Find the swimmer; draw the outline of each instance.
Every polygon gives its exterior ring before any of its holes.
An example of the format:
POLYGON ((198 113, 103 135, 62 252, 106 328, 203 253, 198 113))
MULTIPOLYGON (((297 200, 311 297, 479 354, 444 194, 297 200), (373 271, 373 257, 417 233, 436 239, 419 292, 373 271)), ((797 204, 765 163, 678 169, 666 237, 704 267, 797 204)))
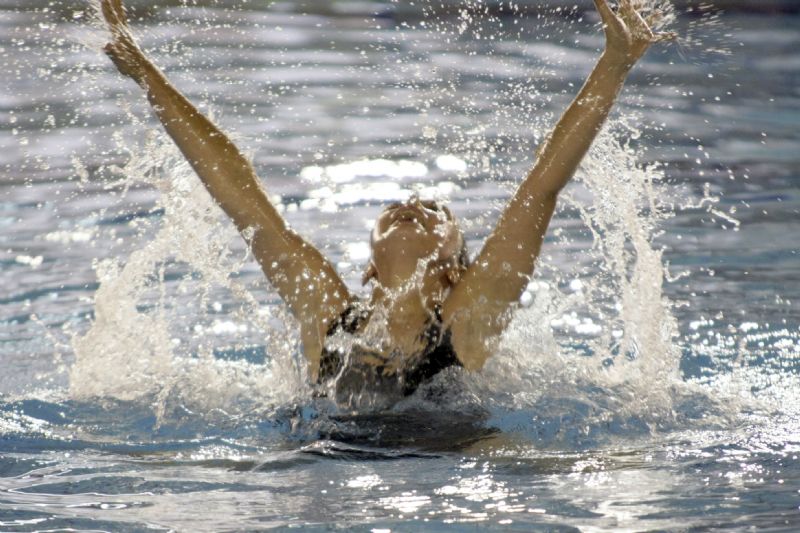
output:
POLYGON ((448 207, 413 196, 407 202, 390 205, 378 216, 370 237, 371 257, 363 276, 363 284, 372 283, 371 298, 364 303, 354 296, 329 261, 313 245, 293 231, 271 203, 252 166, 230 139, 181 94, 138 46, 130 30, 122 0, 101 0, 102 13, 113 37, 104 50, 122 74, 134 80, 144 90, 157 117, 214 198, 244 236, 262 270, 298 322, 310 379, 317 384, 335 383, 337 400, 359 390, 374 389, 399 397, 407 396, 446 367, 460 366, 471 372, 481 369, 492 353, 493 342, 503 331, 532 274, 560 191, 568 183, 605 121, 631 69, 653 43, 673 37, 669 34, 656 34, 638 11, 642 0, 619 0, 614 10, 606 0, 594 0, 605 30, 605 47, 588 79, 537 152, 534 165, 516 190, 475 260, 469 263, 464 237, 448 207), (336 335, 351 335, 355 340, 348 349, 332 346, 336 335), (363 341, 379 321, 384 343, 363 341))

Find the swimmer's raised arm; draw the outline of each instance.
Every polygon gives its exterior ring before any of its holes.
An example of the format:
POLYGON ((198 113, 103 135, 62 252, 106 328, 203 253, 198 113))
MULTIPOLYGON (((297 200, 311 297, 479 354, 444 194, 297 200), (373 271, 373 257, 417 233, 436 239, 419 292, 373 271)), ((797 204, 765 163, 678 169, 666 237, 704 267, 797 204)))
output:
POLYGON ((560 191, 571 178, 605 121, 630 70, 652 43, 672 37, 665 34, 654 34, 637 10, 637 0, 620 0, 618 12, 614 12, 605 0, 594 0, 601 17, 606 37, 605 49, 581 90, 538 151, 538 156, 532 168, 509 202, 479 255, 455 287, 445 302, 443 311, 445 320, 450 323, 453 344, 464 366, 470 369, 481 368, 489 354, 485 341, 502 332, 507 323, 508 310, 518 301, 530 278, 560 191))
POLYGON ((102 12, 112 34, 112 40, 104 50, 123 75, 130 77, 145 90, 149 101, 165 129, 180 149, 213 197, 246 237, 254 255, 272 284, 300 322, 305 355, 309 358, 311 373, 315 376, 327 326, 342 313, 351 299, 349 291, 333 267, 316 248, 291 230, 265 194, 251 164, 225 134, 172 86, 164 75, 147 57, 139 47, 130 30, 121 0, 101 0, 102 12))

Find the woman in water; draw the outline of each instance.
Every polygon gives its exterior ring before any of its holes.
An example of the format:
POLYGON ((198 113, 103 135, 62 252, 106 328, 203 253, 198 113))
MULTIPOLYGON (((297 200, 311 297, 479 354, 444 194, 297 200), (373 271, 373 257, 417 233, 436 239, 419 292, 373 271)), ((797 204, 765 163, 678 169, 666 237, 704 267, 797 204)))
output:
POLYGON ((653 33, 638 11, 638 0, 619 0, 616 11, 604 0, 595 0, 606 33, 606 47, 582 88, 539 149, 533 167, 513 195, 476 259, 468 265, 464 238, 451 212, 439 203, 420 201, 417 197, 385 208, 376 221, 371 236, 371 257, 362 281, 373 284, 370 300, 362 303, 354 296, 327 259, 315 247, 292 230, 270 202, 252 166, 226 135, 175 89, 138 46, 130 30, 122 0, 102 0, 102 12, 113 37, 104 49, 121 73, 142 86, 155 113, 209 191, 247 241, 266 276, 298 321, 310 379, 317 384, 333 384, 337 400, 346 401, 363 392, 378 392, 386 399, 406 396, 443 369, 457 365, 473 372, 483 367, 530 278, 561 188, 569 181, 607 117, 632 67, 653 43, 671 36, 653 33), (381 342, 374 342, 378 330, 381 342))

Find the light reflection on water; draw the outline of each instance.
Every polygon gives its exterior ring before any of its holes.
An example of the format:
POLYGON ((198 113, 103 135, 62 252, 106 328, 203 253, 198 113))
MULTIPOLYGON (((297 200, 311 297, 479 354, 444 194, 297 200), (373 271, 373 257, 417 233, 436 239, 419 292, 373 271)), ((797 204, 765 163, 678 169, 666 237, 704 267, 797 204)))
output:
MULTIPOLYGON (((594 381, 557 382, 574 375, 542 366, 510 377, 502 364, 465 389, 488 414, 471 428, 457 412, 428 430, 425 420, 324 421, 310 406, 277 401, 286 414, 254 400, 271 397, 262 359, 292 340, 263 336, 275 326, 274 301, 233 234, 218 239, 232 249, 233 282, 209 288, 207 309, 193 303, 197 285, 181 263, 166 266, 163 286, 175 308, 172 336, 191 354, 195 346, 213 345, 214 352, 178 367, 160 419, 153 406, 163 399, 148 397, 132 404, 73 402, 65 393, 74 359, 73 335, 87 332, 98 285, 93 259, 124 258, 153 238, 166 210, 153 208, 157 195, 144 181, 123 193, 126 183, 106 163, 122 164, 153 123, 147 111, 99 54, 71 43, 81 26, 44 12, 0 11, 0 61, 8 73, 0 105, 0 266, 0 363, 0 529, 141 529, 147 524, 184 530, 252 529, 301 524, 404 530, 451 524, 528 531, 536 528, 602 530, 767 527, 791 530, 799 518, 797 361, 800 354, 797 261, 798 207, 796 18, 725 18, 744 45, 711 67, 670 53, 652 55, 631 78, 631 95, 642 94, 642 121, 657 125, 645 131, 643 159, 664 161, 679 203, 698 205, 677 211, 658 238, 675 280, 664 285, 678 324, 682 389, 669 392, 670 406, 594 381), (198 409, 180 395, 199 385, 213 407, 198 409), (240 288, 253 294, 255 320, 241 309, 240 288), (146 125, 133 123, 118 104, 129 104, 146 125)), ((465 224, 473 250, 484 236, 497 205, 527 166, 527 148, 540 138, 548 117, 561 109, 582 79, 600 43, 586 24, 522 22, 525 32, 491 46, 468 31, 455 41, 384 16, 365 25, 365 13, 343 17, 197 8, 158 10, 144 21, 143 43, 193 99, 210 101, 226 127, 237 131, 294 227, 320 244, 354 282, 366 258, 368 227, 383 202, 404 198, 412 188, 448 198, 465 224)), ((530 286, 530 306, 558 292, 578 299, 600 267, 584 252, 592 241, 574 208, 566 208, 555 221, 541 278, 530 286)), ((545 325, 581 351, 608 326, 596 316, 567 311, 545 325)), ((516 333, 545 354, 549 348, 533 328, 516 333)), ((139 309, 158 307, 159 295, 147 293, 139 309)), ((637 108, 635 96, 622 101, 622 110, 637 108)))
POLYGON ((752 443, 719 441, 719 433, 686 435, 690 439, 658 443, 653 446, 602 452, 554 453, 499 449, 470 457, 432 456, 422 459, 422 470, 408 459, 381 461, 334 461, 304 457, 302 452, 284 452, 282 461, 275 460, 270 468, 252 468, 259 455, 239 459, 229 450, 225 462, 208 461, 219 451, 200 452, 200 457, 159 460, 158 456, 132 457, 126 461, 84 453, 34 455, 24 474, 3 480, 3 503, 55 515, 67 512, 77 519, 93 520, 103 515, 120 523, 128 521, 213 530, 229 527, 248 528, 264 524, 287 525, 297 516, 310 525, 335 522, 372 524, 392 528, 411 523, 479 523, 489 526, 513 525, 519 529, 565 525, 599 531, 680 528, 689 518, 696 527, 732 525, 726 517, 746 515, 755 527, 767 524, 786 528, 795 523, 796 477, 786 474, 795 458, 780 451, 752 448, 752 443))

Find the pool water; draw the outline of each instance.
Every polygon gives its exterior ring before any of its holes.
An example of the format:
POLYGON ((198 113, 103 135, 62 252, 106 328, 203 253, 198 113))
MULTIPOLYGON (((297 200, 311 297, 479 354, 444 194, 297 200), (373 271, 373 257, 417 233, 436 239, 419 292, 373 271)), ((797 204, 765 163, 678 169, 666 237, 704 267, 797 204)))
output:
MULTIPOLYGON (((0 117, 0 531, 210 531, 284 529, 380 531, 461 530, 563 531, 744 530, 796 531, 800 526, 800 129, 800 16, 683 11, 669 27, 682 36, 677 43, 654 48, 632 74, 611 121, 562 197, 537 270, 496 353, 480 374, 450 371, 388 411, 349 411, 315 396, 305 377, 296 329, 238 237, 155 122, 135 84, 121 78, 99 51, 105 36, 82 6, 68 2, 0 2, 0 117)), ((136 1, 132 18, 143 46, 181 90, 229 131, 252 158, 266 188, 291 225, 322 249, 355 289, 367 260, 370 223, 384 205, 413 193, 446 200, 463 225, 473 256, 530 163, 536 146, 587 76, 603 42, 595 15, 563 9, 484 8, 482 2, 444 10, 438 3, 320 2, 297 3, 169 2, 158 8, 136 1)))

